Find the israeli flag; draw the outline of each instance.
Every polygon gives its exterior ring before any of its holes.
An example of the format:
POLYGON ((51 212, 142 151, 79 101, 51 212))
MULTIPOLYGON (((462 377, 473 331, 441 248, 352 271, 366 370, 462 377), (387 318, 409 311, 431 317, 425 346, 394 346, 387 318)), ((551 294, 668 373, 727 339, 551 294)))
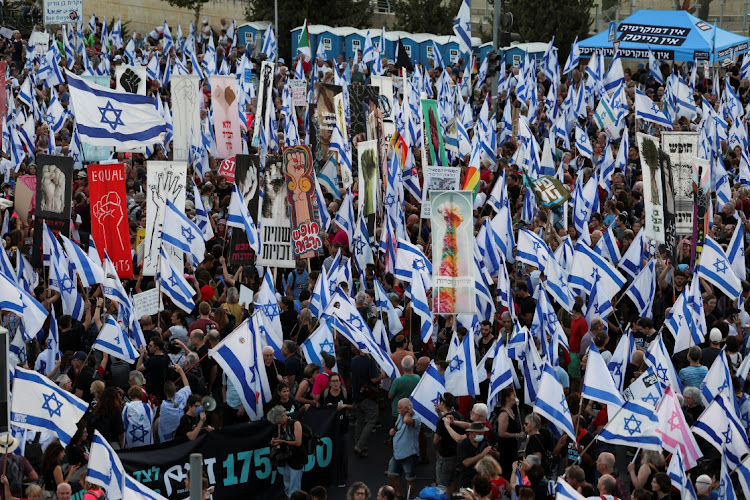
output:
POLYGON ((425 289, 432 288, 432 265, 431 260, 427 259, 420 249, 409 241, 404 239, 399 239, 394 272, 394 276, 398 278, 409 282, 414 279, 415 270, 422 278, 425 283, 425 289))
POLYGON ((144 402, 140 400, 134 400, 125 404, 122 415, 124 427, 124 447, 129 449, 153 444, 153 428, 154 414, 149 403, 144 402))
POLYGON ((458 334, 454 332, 450 343, 446 360, 449 364, 445 372, 446 390, 456 396, 474 395, 479 393, 479 381, 476 374, 476 364, 474 344, 473 340, 474 334, 473 329, 468 329, 463 341, 459 341, 458 334))
POLYGON ((208 213, 203 203, 203 201, 197 187, 194 183, 193 185, 194 204, 196 213, 195 221, 196 225, 201 231, 203 235, 203 240, 206 241, 211 240, 214 236, 213 230, 209 220, 208 213))
POLYGON ((192 267, 197 267, 203 260, 205 252, 205 243, 203 233, 195 224, 168 199, 166 202, 166 211, 164 217, 164 222, 161 235, 162 241, 183 252, 188 256, 188 260, 192 267))
POLYGON ((77 430, 77 424, 88 408, 88 403, 61 389, 48 378, 32 370, 25 369, 17 366, 15 370, 13 389, 14 394, 24 396, 12 398, 10 417, 11 422, 16 426, 37 431, 54 433, 58 438, 66 447, 77 430))
POLYGON ((263 45, 262 52, 265 54, 267 59, 271 61, 276 61, 278 54, 278 47, 275 35, 274 33, 273 24, 269 24, 263 38, 263 45))
POLYGON ((700 387, 703 398, 703 405, 707 406, 722 393, 727 401, 733 401, 734 390, 730 371, 726 358, 726 348, 723 348, 719 355, 713 362, 700 387))
MULTIPOLYGON (((498 403, 500 392, 505 388, 518 382, 515 379, 515 370, 508 357, 506 348, 499 339, 490 350, 492 354, 493 362, 490 377, 490 381, 488 399, 488 406, 492 408, 498 403)), ((485 368, 481 362, 479 368, 485 368)))
POLYGON ((446 392, 445 381, 445 377, 439 373, 434 361, 432 361, 410 396, 415 413, 419 415, 423 423, 429 428, 434 431, 436 430, 440 416, 437 412, 436 408, 440 401, 440 397, 446 392))
POLYGON ((232 384, 236 389, 247 413, 251 420, 259 420, 263 415, 263 402, 271 401, 271 392, 266 373, 260 342, 260 334, 254 330, 253 323, 250 319, 245 321, 213 349, 209 350, 209 356, 215 360, 222 368, 232 384))
MULTIPOLYGON (((300 347, 308 363, 314 363, 322 366, 321 352, 327 352, 335 357, 335 350, 333 334, 330 325, 328 321, 321 321, 315 331, 304 341, 300 347)), ((334 366, 332 371, 336 372, 339 370, 334 366)))
POLYGON ((51 274, 50 285, 50 289, 54 281, 57 291, 61 294, 63 314, 71 315, 75 320, 82 321, 84 310, 84 305, 83 300, 77 290, 77 282, 74 280, 76 276, 69 261, 62 252, 52 255, 50 270, 51 274))
POLYGON ((568 281, 569 286, 590 293, 593 287, 594 282, 599 281, 598 285, 606 297, 614 297, 620 290, 625 283, 625 279, 610 263, 600 256, 595 253, 588 245, 578 242, 575 251, 568 281))
MULTIPOLYGON (((516 258, 520 261, 537 268, 544 273, 546 265, 551 256, 551 252, 542 238, 536 234, 526 229, 519 229, 518 236, 516 254, 516 258)), ((530 190, 527 187, 527 192, 530 190)))
POLYGON ((107 353, 116 358, 121 359, 130 364, 135 363, 139 356, 128 338, 112 316, 108 316, 106 321, 99 333, 92 347, 102 352, 107 353))
POLYGON ((665 83, 661 70, 659 66, 659 62, 655 58, 653 53, 649 48, 649 75, 653 76, 656 82, 660 84, 660 85, 664 85, 665 83))
POLYGON ((112 498, 123 498, 124 482, 125 473, 124 468, 118 456, 111 447, 107 441, 98 430, 95 429, 91 444, 89 462, 86 480, 92 484, 96 484, 106 489, 108 496, 112 498))
POLYGON ((283 360, 285 359, 281 353, 281 345, 283 341, 281 333, 280 310, 277 300, 272 275, 267 268, 254 305, 259 314, 268 320, 270 328, 270 332, 261 332, 266 334, 268 342, 274 349, 277 359, 283 360))
POLYGON ((95 262, 76 244, 71 240, 62 234, 60 234, 66 254, 74 268, 84 287, 89 287, 95 284, 104 282, 104 271, 100 263, 95 262))
POLYGON ((736 413, 734 403, 727 401, 725 396, 720 394, 702 413, 691 429, 695 435, 703 438, 720 453, 724 455, 733 469, 741 465, 741 459, 750 452, 750 448, 746 432, 736 413))
POLYGON ((608 71, 602 82, 605 92, 610 93, 625 82, 624 76, 624 72, 620 58, 619 49, 615 54, 608 71))
MULTIPOLYGON (((327 306, 331 296, 330 289, 328 283, 328 276, 324 265, 322 266, 311 297, 309 308, 315 317, 320 317, 320 316, 327 306)), ((337 269, 332 269, 332 271, 337 274, 337 269)))
POLYGON ((732 268, 736 275, 741 280, 746 279, 745 254, 744 245, 745 238, 744 235, 744 224, 738 223, 732 236, 726 252, 727 258, 730 263, 732 268))
POLYGON ((420 331, 420 336, 423 342, 427 342, 433 335, 433 319, 428 300, 427 299, 423 281, 420 279, 413 279, 410 286, 412 311, 421 318, 420 331))
POLYGON ((116 146, 124 148, 135 148, 146 144, 163 143, 167 133, 167 123, 159 113, 152 97, 138 95, 110 89, 88 82, 70 72, 66 72, 71 100, 71 104, 75 113, 78 133, 85 142, 97 146, 116 146))
POLYGON ((233 186, 228 216, 227 217, 227 226, 232 227, 239 228, 245 231, 250 246, 255 251, 257 255, 262 255, 262 242, 256 226, 248 210, 243 198, 236 185, 233 186))
POLYGON ((697 267, 698 275, 716 286, 731 299, 738 298, 742 291, 741 282, 732 269, 732 265, 722 247, 710 237, 706 236, 699 263, 697 267))
POLYGON ((628 288, 625 293, 634 303, 642 317, 653 318, 652 308, 655 294, 656 281, 655 260, 652 258, 628 288))
POLYGON ((368 265, 372 265, 374 262, 373 253, 369 243, 370 239, 365 220, 361 213, 354 233, 354 241, 352 242, 354 262, 360 275, 365 277, 365 271, 368 265))
POLYGON ((580 49, 578 43, 578 37, 576 37, 571 47, 571 50, 563 70, 563 74, 567 74, 572 70, 577 68, 580 62, 580 49))
POLYGON ((457 16, 454 21, 453 30, 458 39, 460 52, 464 54, 472 52, 471 32, 471 9, 469 0, 463 0, 457 16))
POLYGON ((613 415, 597 437, 600 440, 610 444, 617 444, 627 446, 633 446, 648 450, 661 451, 661 439, 656 432, 659 423, 654 411, 653 407, 644 406, 633 401, 626 401, 618 412, 613 415))
POLYGON ((625 375, 626 369, 632 358, 632 354, 635 350, 634 338, 629 328, 626 333, 621 338, 608 364, 608 369, 612 377, 619 392, 624 389, 625 375))
POLYGON ((59 335, 57 322, 55 315, 54 308, 52 308, 46 349, 39 354, 35 363, 34 369, 43 375, 48 376, 55 368, 55 362, 61 358, 61 353, 59 349, 59 335))
POLYGON ((676 393, 682 393, 683 386, 668 355, 661 336, 659 336, 657 340, 650 345, 644 359, 646 365, 653 369, 661 384, 664 389, 671 386, 676 393))
POLYGON ((564 432, 574 440, 575 432, 570 413, 562 387, 552 367, 548 364, 544 364, 538 391, 534 406, 534 411, 547 419, 562 433, 564 432))
POLYGON ((339 190, 339 181, 337 172, 336 157, 330 154, 328 160, 317 175, 319 182, 326 187, 326 191, 332 195, 335 199, 340 200, 341 198, 339 190))
MULTIPOLYGON (((639 404, 655 408, 658 406, 665 392, 662 388, 660 381, 652 368, 648 367, 644 372, 623 391, 624 400, 635 401, 639 404)), ((667 388, 666 391, 671 391, 671 388, 667 388)))
POLYGON ((583 397, 605 404, 621 407, 624 402, 619 390, 615 385, 614 378, 603 375, 609 372, 603 358, 596 346, 592 343, 588 353, 588 363, 581 392, 583 397))
POLYGON ((635 90, 636 94, 635 99, 636 119, 647 121, 660 125, 668 129, 672 129, 672 125, 663 112, 659 109, 658 105, 654 102, 644 93, 640 89, 636 88, 635 90))
POLYGON ((159 268, 156 279, 159 284, 161 292, 167 295, 173 302, 176 305, 189 314, 195 308, 195 304, 193 300, 196 291, 187 281, 180 270, 175 269, 170 258, 164 253, 164 247, 160 248, 159 264, 159 268))
POLYGON ((585 500, 586 497, 582 495, 568 483, 563 479, 563 476, 559 476, 555 485, 555 496, 556 500, 585 500))
POLYGON ((602 232, 602 237, 597 244, 597 248, 601 250, 600 254, 614 264, 617 264, 621 258, 619 247, 617 243, 617 239, 614 234, 612 227, 608 227, 607 230, 602 232))
POLYGON ((50 103, 47 109, 45 120, 53 134, 58 134, 62 128, 67 117, 67 113, 61 103, 57 93, 54 87, 50 87, 50 103))

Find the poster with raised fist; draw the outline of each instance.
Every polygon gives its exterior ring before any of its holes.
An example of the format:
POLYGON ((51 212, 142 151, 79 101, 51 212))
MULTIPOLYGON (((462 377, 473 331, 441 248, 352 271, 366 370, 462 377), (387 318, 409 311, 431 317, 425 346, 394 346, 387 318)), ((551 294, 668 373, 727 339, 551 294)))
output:
POLYGON ((91 218, 91 231, 101 259, 106 251, 120 278, 129 278, 133 276, 133 268, 132 264, 130 234, 127 212, 124 165, 120 163, 115 164, 89 165, 88 170, 91 218))
POLYGON ((140 66, 129 66, 121 65, 116 67, 116 89, 133 94, 146 95, 146 86, 147 82, 146 71, 146 67, 140 66))
POLYGON ((35 215, 40 218, 54 220, 71 221, 72 186, 74 163, 73 159, 68 157, 42 155, 38 155, 36 159, 37 165, 36 204, 35 215))

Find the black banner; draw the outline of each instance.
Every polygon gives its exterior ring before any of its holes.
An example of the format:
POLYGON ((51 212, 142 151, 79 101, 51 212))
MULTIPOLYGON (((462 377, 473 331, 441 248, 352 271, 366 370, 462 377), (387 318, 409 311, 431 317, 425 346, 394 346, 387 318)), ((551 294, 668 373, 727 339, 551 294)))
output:
POLYGON ((71 222, 72 191, 74 160, 69 157, 41 155, 37 155, 36 209, 35 213, 37 218, 71 222))
POLYGON ((659 155, 662 185, 662 200, 664 200, 665 244, 667 258, 675 265, 678 263, 677 254, 676 231, 675 205, 674 192, 674 181, 670 156, 663 150, 659 148, 659 155))
MULTIPOLYGON (((259 186, 260 158, 256 155, 241 155, 237 154, 235 158, 235 174, 234 182, 237 186, 254 221, 258 221, 259 186)), ((246 234, 243 230, 232 230, 231 239, 229 250, 229 259, 232 265, 245 265, 252 264, 254 260, 246 234)))
MULTIPOLYGON (((201 436, 194 441, 138 448, 117 452, 127 472, 143 484, 171 500, 181 500, 189 494, 184 482, 189 473, 189 457, 192 452, 203 454, 204 472, 215 489, 213 495, 214 500, 242 498, 265 499, 275 499, 284 496, 283 476, 281 470, 274 467, 270 458, 271 450, 270 439, 277 436, 277 427, 264 420, 224 428, 201 436)), ((339 417, 335 408, 320 408, 301 413, 300 421, 311 427, 314 433, 321 437, 322 443, 309 455, 302 479, 302 488, 307 490, 316 485, 328 485, 336 475, 333 468, 338 436, 339 417)))

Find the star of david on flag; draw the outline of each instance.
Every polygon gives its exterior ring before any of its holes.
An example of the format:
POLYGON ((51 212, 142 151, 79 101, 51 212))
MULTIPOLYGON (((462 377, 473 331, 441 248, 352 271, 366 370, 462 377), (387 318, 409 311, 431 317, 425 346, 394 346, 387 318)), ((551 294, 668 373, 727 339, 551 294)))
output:
POLYGON ((632 401, 626 401, 620 410, 612 417, 599 434, 598 439, 611 444, 619 444, 627 446, 634 446, 657 451, 661 450, 661 439, 656 432, 659 423, 653 409, 632 401))

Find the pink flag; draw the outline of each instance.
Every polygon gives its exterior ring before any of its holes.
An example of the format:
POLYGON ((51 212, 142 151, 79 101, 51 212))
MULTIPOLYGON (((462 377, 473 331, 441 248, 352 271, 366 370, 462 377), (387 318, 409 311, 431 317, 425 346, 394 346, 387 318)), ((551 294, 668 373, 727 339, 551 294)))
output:
POLYGON ((689 470, 697 465, 697 461, 702 455, 694 437, 687 424, 682 410, 677 400, 671 387, 667 387, 661 402, 657 410, 657 417, 659 421, 659 426, 655 431, 662 439, 662 444, 663 448, 674 454, 678 447, 685 461, 685 469, 689 470))

